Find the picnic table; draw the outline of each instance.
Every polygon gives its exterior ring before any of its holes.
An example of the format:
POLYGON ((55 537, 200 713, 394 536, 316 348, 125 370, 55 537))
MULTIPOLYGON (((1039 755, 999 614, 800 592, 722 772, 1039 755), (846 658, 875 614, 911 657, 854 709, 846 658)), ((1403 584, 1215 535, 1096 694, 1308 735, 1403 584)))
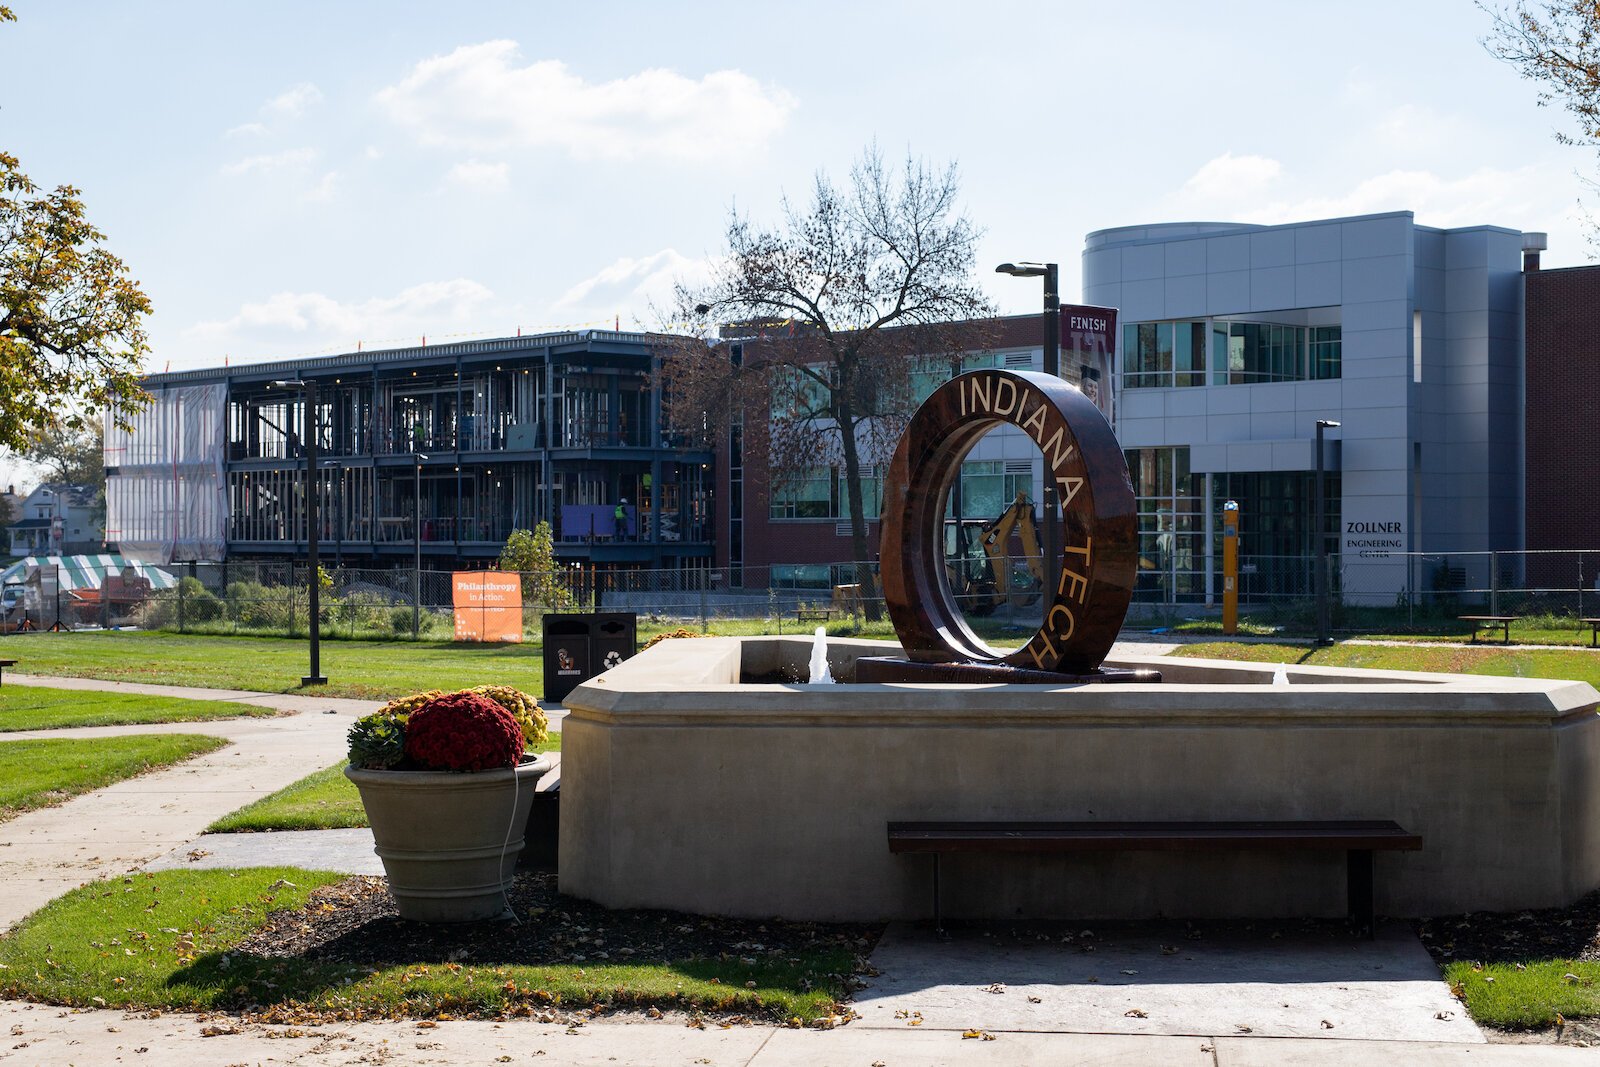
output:
POLYGON ((1509 625, 1513 622, 1518 621, 1519 617, 1503 615, 1463 615, 1458 617, 1460 621, 1470 622, 1474 627, 1470 643, 1476 643, 1480 630, 1500 628, 1503 634, 1503 643, 1509 644, 1509 625))

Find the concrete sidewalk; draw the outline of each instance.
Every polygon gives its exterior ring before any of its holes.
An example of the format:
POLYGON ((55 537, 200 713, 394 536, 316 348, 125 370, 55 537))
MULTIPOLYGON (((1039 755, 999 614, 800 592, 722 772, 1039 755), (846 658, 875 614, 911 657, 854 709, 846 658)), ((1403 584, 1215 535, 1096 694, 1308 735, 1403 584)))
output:
POLYGON ((7 890, 0 897, 0 930, 6 929, 54 897, 91 880, 119 875, 195 840, 211 822, 306 775, 338 762, 346 753, 345 735, 353 719, 380 707, 382 702, 132 684, 84 679, 12 676, 7 683, 77 689, 143 693, 181 698, 239 701, 293 713, 280 716, 199 722, 79 728, 7 733, 0 740, 112 736, 153 733, 196 733, 226 738, 232 743, 214 753, 98 790, 53 807, 25 813, 0 825, 0 860, 7 890))
POLYGON ((118 1063, 285 1064, 324 1067, 516 1063, 592 1067, 732 1065, 755 1067, 986 1067, 1106 1065, 1200 1067, 1356 1067, 1390 1063, 1430 1067, 1593 1065, 1600 1059, 1595 1050, 1570 1047, 1268 1038, 1206 1035, 1164 1036, 986 1030, 970 1039, 959 1030, 840 1028, 831 1031, 795 1030, 765 1025, 692 1027, 681 1014, 654 1021, 635 1015, 595 1018, 570 1024, 527 1021, 372 1022, 289 1027, 249 1024, 227 1015, 165 1014, 156 1019, 110 1010, 71 1011, 49 1006, 0 1001, 0 1024, 11 1036, 0 1048, 0 1063, 60 1067, 118 1063))

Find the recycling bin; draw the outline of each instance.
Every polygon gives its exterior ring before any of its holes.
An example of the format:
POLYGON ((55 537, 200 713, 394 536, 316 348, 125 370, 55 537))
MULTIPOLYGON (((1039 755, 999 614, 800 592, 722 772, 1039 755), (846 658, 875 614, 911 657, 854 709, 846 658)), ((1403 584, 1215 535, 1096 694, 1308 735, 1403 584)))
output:
POLYGON ((632 656, 637 648, 636 634, 637 616, 632 612, 546 614, 543 619, 544 700, 559 703, 578 685, 632 656))

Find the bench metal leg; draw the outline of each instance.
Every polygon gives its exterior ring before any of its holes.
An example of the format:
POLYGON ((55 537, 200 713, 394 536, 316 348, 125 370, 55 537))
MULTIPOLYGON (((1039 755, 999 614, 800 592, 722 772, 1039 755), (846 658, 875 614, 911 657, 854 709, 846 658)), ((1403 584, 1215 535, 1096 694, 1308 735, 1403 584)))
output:
POLYGON ((941 881, 940 877, 941 853, 933 852, 933 905, 934 927, 937 934, 943 935, 941 903, 941 881))
POLYGON ((1361 931, 1365 932, 1369 940, 1375 938, 1374 912, 1374 854, 1373 850, 1353 849, 1347 852, 1347 906, 1350 917, 1361 931))

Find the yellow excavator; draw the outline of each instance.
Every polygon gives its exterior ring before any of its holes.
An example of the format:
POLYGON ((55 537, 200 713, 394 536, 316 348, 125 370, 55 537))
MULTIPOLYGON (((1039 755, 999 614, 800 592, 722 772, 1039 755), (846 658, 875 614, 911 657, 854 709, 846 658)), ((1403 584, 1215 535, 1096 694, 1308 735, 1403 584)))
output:
POLYGON ((1014 501, 994 520, 946 520, 946 571, 952 593, 966 614, 987 615, 1009 602, 1018 607, 1036 602, 1044 585, 1042 555, 1034 510, 1025 493, 1018 492, 1014 501), (1009 550, 1013 534, 1020 540, 1023 551, 1019 560, 1009 550))

